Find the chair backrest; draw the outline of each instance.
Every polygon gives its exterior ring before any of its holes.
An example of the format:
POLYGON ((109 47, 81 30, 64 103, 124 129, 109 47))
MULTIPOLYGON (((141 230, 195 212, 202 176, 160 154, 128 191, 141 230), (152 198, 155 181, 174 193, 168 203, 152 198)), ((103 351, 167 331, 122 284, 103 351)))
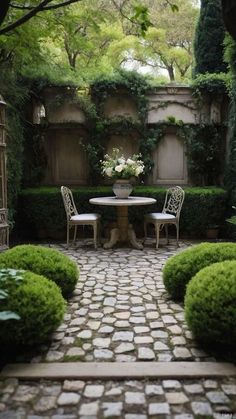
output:
POLYGON ((62 186, 61 187, 61 192, 65 209, 67 217, 67 219, 70 219, 72 215, 76 215, 78 214, 77 209, 75 205, 72 192, 68 187, 62 186))
POLYGON ((175 186, 168 189, 166 193, 165 200, 165 201, 162 212, 164 213, 168 213, 172 214, 176 216, 176 218, 179 218, 181 209, 184 200, 185 194, 184 190, 180 187, 179 186, 175 186))

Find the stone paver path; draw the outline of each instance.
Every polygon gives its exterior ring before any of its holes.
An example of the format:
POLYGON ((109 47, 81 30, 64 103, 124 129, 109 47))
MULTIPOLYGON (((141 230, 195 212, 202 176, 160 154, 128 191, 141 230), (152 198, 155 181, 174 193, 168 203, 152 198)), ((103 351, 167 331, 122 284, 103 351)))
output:
MULTIPOLYGON (((63 323, 54 335, 52 344, 49 350, 41 356, 36 358, 33 362, 71 361, 76 360, 91 362, 96 361, 184 361, 210 361, 214 359, 198 347, 186 325, 182 305, 176 303, 170 299, 164 287, 162 279, 162 269, 167 259, 176 253, 176 246, 161 247, 158 253, 153 247, 146 247, 143 251, 131 249, 94 250, 90 247, 80 247, 75 251, 71 250, 67 251, 61 246, 54 246, 77 262, 80 268, 80 277, 75 291, 69 303, 68 310, 63 323)), ((180 250, 185 248, 189 245, 182 243, 180 250)))
MULTIPOLYGON (((66 250, 64 246, 54 245, 53 247, 61 251, 77 262, 80 268, 80 277, 75 291, 68 304, 68 309, 63 322, 54 334, 51 345, 40 348, 40 354, 32 358, 29 362, 65 362, 69 361, 100 362, 110 361, 121 362, 157 361, 162 362, 185 361, 216 361, 213 357, 203 351, 196 343, 184 320, 183 306, 171 301, 165 290, 162 279, 162 269, 167 259, 177 252, 174 245, 162 246, 157 252, 151 245, 142 251, 131 249, 95 250, 90 246, 83 246, 73 250, 66 250)), ((236 419, 236 378, 165 380, 87 381, 76 380, 48 381, 23 381, 15 379, 5 379, 0 382, 0 419, 38 419, 44 417, 53 419, 96 418, 116 417, 128 419, 143 419, 148 417, 186 419, 202 417, 236 419)), ((179 251, 188 247, 190 243, 182 243, 179 251)))

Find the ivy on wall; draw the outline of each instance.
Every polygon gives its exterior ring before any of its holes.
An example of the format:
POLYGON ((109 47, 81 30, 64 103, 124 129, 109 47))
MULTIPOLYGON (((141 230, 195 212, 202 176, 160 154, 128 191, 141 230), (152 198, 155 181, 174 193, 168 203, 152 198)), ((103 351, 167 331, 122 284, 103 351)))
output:
MULTIPOLYGON (((221 153, 225 151, 222 147, 222 140, 225 136, 225 128, 215 124, 186 124, 170 115, 165 121, 154 124, 147 125, 148 98, 146 93, 150 87, 145 78, 134 72, 121 71, 108 79, 103 78, 94 82, 91 87, 91 98, 78 96, 76 88, 69 89, 70 103, 76 103, 86 115, 86 121, 87 137, 78 139, 82 144, 86 151, 89 163, 89 184, 96 185, 102 182, 101 167, 100 161, 103 160, 108 140, 111 135, 122 135, 126 137, 132 136, 136 138, 138 150, 142 155, 145 166, 145 171, 141 180, 145 181, 152 172, 154 164, 153 159, 153 152, 170 128, 185 143, 188 165, 188 170, 193 184, 200 185, 213 185, 221 183, 222 165, 221 153), (104 106, 107 99, 121 92, 132 98, 136 105, 138 111, 137 116, 128 116, 124 115, 107 118, 104 114, 104 106)), ((195 81, 195 94, 202 95, 205 90, 212 95, 218 92, 225 93, 226 85, 225 77, 218 74, 215 78, 210 75, 199 76, 195 81)), ((40 177, 45 169, 45 160, 43 154, 41 161, 37 161, 36 154, 41 155, 40 144, 37 139, 37 133, 34 133, 32 144, 30 144, 32 155, 35 159, 33 167, 28 167, 28 185, 36 185, 40 183, 40 177)), ((52 106, 60 106, 68 99, 68 95, 63 95, 63 89, 61 96, 57 94, 51 101, 52 106)), ((166 101, 160 106, 167 107, 166 101)), ((173 102, 168 101, 168 105, 173 102)))
POLYGON ((146 127, 145 123, 147 115, 148 107, 147 90, 151 88, 145 77, 136 72, 121 70, 108 78, 99 78, 92 83, 90 88, 91 98, 97 109, 96 122, 89 134, 89 143, 84 142, 84 146, 87 152, 89 161, 90 171, 89 179, 91 184, 98 184, 102 179, 100 161, 104 158, 104 154, 106 149, 107 139, 112 135, 130 135, 135 134, 138 142, 143 137, 146 127), (104 114, 104 106, 107 98, 122 92, 130 96, 137 108, 137 117, 129 116, 118 116, 107 118, 104 114))
MULTIPOLYGON (((229 118, 229 153, 228 166, 227 166, 225 182, 229 190, 236 190, 236 42, 232 38, 228 41, 227 50, 228 60, 229 60, 231 71, 232 81, 231 100, 229 118)), ((236 195, 235 191, 233 195, 236 195)))
POLYGON ((23 146, 25 130, 27 122, 24 115, 24 105, 28 98, 29 92, 29 85, 21 80, 19 78, 14 72, 9 70, 8 66, 1 65, 0 91, 6 103, 6 129, 7 137, 6 135, 7 146, 6 150, 7 158, 7 186, 8 208, 8 221, 11 228, 14 226, 14 219, 16 211, 18 195, 21 189, 23 168, 23 146))
POLYGON ((47 159, 43 142, 43 138, 42 127, 39 125, 29 125, 25 131, 24 140, 24 146, 23 173, 23 186, 26 187, 36 186, 40 185, 43 180, 45 176, 45 172, 47 167, 47 159))
POLYGON ((196 98, 201 100, 205 94, 211 97, 227 95, 231 89, 231 78, 229 73, 207 73, 205 74, 200 74, 192 81, 191 86, 193 89, 193 94, 196 98))
POLYGON ((94 81, 90 86, 91 94, 92 101, 96 104, 98 111, 99 115, 103 116, 104 106, 106 100, 110 95, 115 93, 121 89, 124 89, 134 100, 137 106, 138 112, 138 119, 141 121, 145 121, 146 116, 148 108, 148 100, 146 94, 147 90, 151 88, 145 77, 134 71, 130 71, 120 70, 113 75, 109 78, 100 78, 94 81))
POLYGON ((149 175, 152 171, 153 167, 153 163, 152 154, 154 150, 170 129, 172 127, 176 132, 177 137, 183 141, 186 147, 186 151, 189 175, 193 184, 202 186, 211 185, 219 185, 221 182, 221 177, 224 167, 222 167, 222 156, 224 153, 222 142, 222 138, 225 138, 225 127, 217 124, 185 124, 181 121, 175 120, 157 123, 150 128, 146 130, 145 137, 140 140, 140 151, 142 154, 146 169, 145 175, 149 175))
POLYGON ((202 186, 211 185, 218 185, 222 183, 221 178, 224 167, 224 160, 222 163, 222 157, 225 153, 224 146, 222 140, 225 136, 225 132, 226 128, 224 126, 216 124, 200 124, 196 125, 190 124, 185 124, 181 127, 178 127, 176 135, 183 139, 186 145, 187 162, 188 166, 188 172, 191 178, 193 184, 202 186))

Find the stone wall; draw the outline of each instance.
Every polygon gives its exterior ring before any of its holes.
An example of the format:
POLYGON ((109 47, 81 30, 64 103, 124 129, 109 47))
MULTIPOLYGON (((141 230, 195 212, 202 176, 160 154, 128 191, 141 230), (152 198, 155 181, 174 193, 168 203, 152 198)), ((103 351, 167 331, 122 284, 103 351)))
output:
MULTIPOLYGON (((48 160, 48 168, 45 183, 52 185, 68 184, 73 185, 86 185, 88 181, 89 168, 86 153, 82 143, 89 140, 89 133, 86 127, 86 115, 74 101, 70 90, 64 89, 65 100, 62 104, 56 100, 62 88, 45 88, 43 101, 44 108, 37 106, 34 113, 35 123, 40 123, 40 114, 45 115, 48 125, 45 129, 44 139, 45 149, 48 160)), ((148 93, 149 106, 147 116, 146 125, 154 128, 157 124, 172 121, 188 124, 213 123, 225 123, 227 102, 221 97, 212 99, 206 95, 201 105, 193 96, 191 88, 187 86, 179 86, 168 85, 148 93)), ((153 151, 151 156, 154 164, 153 171, 148 180, 149 184, 170 185, 179 184, 186 185, 192 183, 188 175, 186 151, 183 139, 178 137, 176 128, 171 124, 164 136, 153 151)), ((104 117, 108 119, 118 117, 130 118, 134 120, 138 120, 137 104, 126 92, 122 91, 107 97, 103 107, 104 117)), ((126 157, 138 152, 139 146, 139 133, 132 129, 128 132, 106 134, 105 144, 108 154, 115 147, 121 148, 126 157)))

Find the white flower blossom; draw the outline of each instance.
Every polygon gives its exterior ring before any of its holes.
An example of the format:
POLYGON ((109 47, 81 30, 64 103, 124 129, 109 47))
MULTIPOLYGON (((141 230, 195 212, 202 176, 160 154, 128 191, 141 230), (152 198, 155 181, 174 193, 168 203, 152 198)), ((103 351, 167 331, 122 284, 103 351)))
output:
POLYGON ((135 175, 136 177, 140 175, 138 174, 141 174, 143 171, 143 167, 142 166, 138 166, 135 170, 135 175))
POLYGON ((105 173, 108 177, 112 177, 113 170, 112 167, 109 167, 104 170, 105 173))
POLYGON ((126 162, 128 164, 126 165, 131 165, 135 164, 135 161, 130 158, 128 158, 126 162))
POLYGON ((124 165, 126 162, 124 158, 122 157, 120 158, 118 158, 117 162, 122 165, 124 165))
POLYGON ((103 174, 110 178, 121 179, 128 179, 133 176, 137 177, 144 172, 144 165, 142 160, 140 159, 141 155, 139 154, 131 156, 126 159, 123 155, 119 155, 120 151, 118 148, 114 148, 111 155, 106 154, 103 161, 101 161, 102 171, 103 174))
POLYGON ((123 170, 125 166, 123 165, 125 164, 120 164, 115 167, 115 171, 121 173, 123 170))

